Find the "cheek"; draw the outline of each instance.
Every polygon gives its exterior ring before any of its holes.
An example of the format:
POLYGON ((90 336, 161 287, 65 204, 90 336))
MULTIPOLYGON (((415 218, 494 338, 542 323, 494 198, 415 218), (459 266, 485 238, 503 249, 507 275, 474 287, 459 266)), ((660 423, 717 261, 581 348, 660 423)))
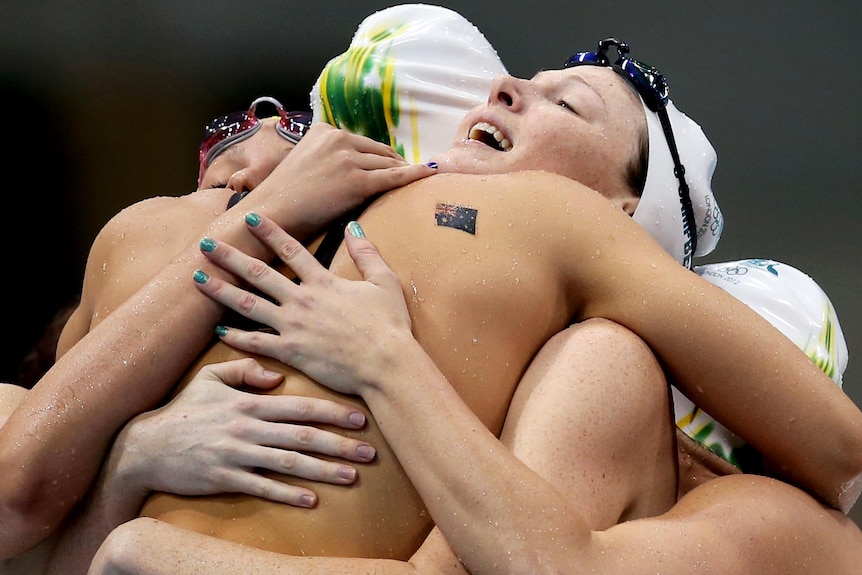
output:
POLYGON ((599 191, 608 185, 609 179, 616 169, 617 159, 602 143, 593 139, 588 139, 583 146, 561 145, 551 149, 543 160, 552 166, 556 166, 556 172, 575 180, 599 191))

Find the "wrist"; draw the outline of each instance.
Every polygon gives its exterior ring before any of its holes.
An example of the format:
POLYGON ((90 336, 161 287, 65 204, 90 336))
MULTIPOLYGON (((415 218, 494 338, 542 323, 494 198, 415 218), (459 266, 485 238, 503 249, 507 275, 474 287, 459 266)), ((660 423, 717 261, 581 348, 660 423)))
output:
POLYGON ((117 522, 123 522, 136 515, 151 490, 148 473, 151 468, 147 461, 135 444, 131 435, 125 427, 117 437, 103 467, 99 481, 99 492, 103 494, 103 506, 111 515, 117 518, 117 522))
POLYGON ((365 377, 358 392, 368 404, 375 397, 391 403, 395 398, 409 401, 405 395, 410 396, 410 389, 421 389, 420 393, 426 393, 425 384, 437 380, 433 377, 440 372, 426 352, 409 331, 405 333, 397 332, 389 333, 380 346, 383 352, 372 357, 368 364, 375 367, 370 377, 365 377))

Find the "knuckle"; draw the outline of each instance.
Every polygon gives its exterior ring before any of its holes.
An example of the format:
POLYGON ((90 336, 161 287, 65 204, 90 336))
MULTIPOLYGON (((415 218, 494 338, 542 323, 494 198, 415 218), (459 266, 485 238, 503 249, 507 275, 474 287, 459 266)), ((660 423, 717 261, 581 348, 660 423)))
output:
POLYGON ((305 309, 314 309, 316 302, 316 297, 308 292, 303 291, 299 293, 296 297, 295 303, 299 307, 305 309))
POLYGON ((338 453, 339 457, 346 458, 356 453, 357 443, 354 441, 347 439, 345 439, 340 443, 338 453))
POLYGON ((278 456, 279 461, 278 462, 280 468, 286 472, 290 472, 296 469, 299 465, 299 455, 293 451, 284 451, 278 456))
POLYGON ((269 270, 269 266, 259 260, 250 260, 247 265, 247 272, 250 278, 259 278, 263 276, 269 270))
POLYGON ((288 240, 283 243, 278 250, 278 254, 281 259, 286 262, 292 260, 303 252, 303 246, 294 240, 288 240))
MULTIPOLYGON (((255 412, 257 405, 255 398, 245 397, 240 397, 235 400, 235 410, 244 414, 249 414, 255 412)), ((244 431, 248 427, 244 422, 233 419, 231 423, 234 430, 240 430, 244 431)))
POLYGON ((270 499, 272 491, 271 484, 264 482, 256 482, 250 490, 253 491, 252 495, 256 496, 263 499, 270 499))
POLYGON ((295 439, 298 445, 304 446, 308 446, 314 439, 316 435, 315 429, 307 426, 301 426, 296 429, 295 434, 295 439))
POLYGON ((231 487, 231 474, 227 469, 220 467, 211 467, 204 470, 203 475, 204 482, 209 483, 209 484, 223 489, 231 487))
POLYGON ((252 310, 255 307, 257 298, 256 296, 248 292, 244 292, 239 298, 237 302, 238 307, 242 310, 247 312, 252 310))
POLYGON ((302 421, 308 420, 314 413, 314 405, 308 398, 298 398, 294 407, 297 418, 302 421))
POLYGON ((263 339, 264 335, 260 332, 251 332, 247 334, 247 344, 248 350, 254 353, 259 353, 263 348, 265 344, 263 339))
MULTIPOLYGON (((228 436, 235 438, 243 438, 248 437, 250 430, 249 426, 245 421, 233 419, 225 423, 225 430, 228 436)), ((243 402, 239 402, 236 407, 237 411, 252 410, 251 406, 242 407, 243 402)))

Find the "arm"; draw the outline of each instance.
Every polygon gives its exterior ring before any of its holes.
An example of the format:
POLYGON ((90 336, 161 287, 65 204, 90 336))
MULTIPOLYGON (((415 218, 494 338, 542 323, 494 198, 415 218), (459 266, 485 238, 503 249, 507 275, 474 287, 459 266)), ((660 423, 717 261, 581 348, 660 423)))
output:
MULTIPOLYGON (((768 515, 744 503, 725 505, 711 496, 687 499, 687 504, 652 521, 628 521, 600 532, 591 526, 586 494, 579 500, 561 495, 554 480, 549 484, 504 450, 458 398, 410 334, 408 318, 398 282, 368 243, 348 237, 348 248, 367 282, 346 282, 325 272, 299 249, 280 250, 291 255, 290 264, 303 280, 302 288, 286 286, 271 274, 261 274, 258 286, 277 297, 292 312, 288 317, 270 304, 215 281, 198 287, 218 300, 244 310, 250 317, 279 325, 283 316, 291 326, 278 337, 229 329, 223 339, 241 348, 287 359, 338 391, 362 393, 435 518, 460 557, 471 570, 551 571, 627 573, 654 570, 656 563, 680 569, 703 555, 704 544, 719 541, 714 549, 721 550, 723 541, 737 549, 751 531, 732 527, 754 521, 744 513, 750 509, 760 518, 757 529, 775 536, 777 544, 745 549, 755 564, 804 566, 810 556, 794 547, 795 529, 822 535, 830 530, 810 530, 805 515, 784 516, 764 493, 757 496, 768 515), (301 306, 315 319, 304 327, 296 314, 301 306), (320 346, 334 333, 339 346, 320 346), (463 446, 442 454, 439 444, 463 446), (328 349, 326 358, 315 357, 314 349, 328 349), (500 557, 512 558, 512 563, 500 565, 500 557), (488 524, 499 525, 499 530, 487 530, 488 524), (302 305, 294 305, 293 297, 300 297, 302 305)), ((523 456, 539 467, 578 445, 570 441, 554 443, 566 426, 543 427, 547 414, 579 409, 565 402, 572 389, 551 386, 551 393, 530 394, 531 409, 514 402, 504 437, 523 456), (525 415, 531 412, 542 415, 532 420, 525 415)), ((717 551, 704 559, 717 569, 738 569, 740 558, 717 551)), ((809 518, 825 528, 831 520, 823 519, 822 506, 788 486, 809 511, 818 510, 809 518)), ((293 244, 265 221, 254 233, 274 243, 293 244)), ((234 253, 226 247, 217 258, 234 270, 234 253)), ((845 518, 840 531, 858 540, 845 518)), ((584 458, 576 458, 568 467, 569 473, 583 464, 584 458)), ((239 254, 242 268, 250 263, 239 254)), ((753 498, 743 492, 738 501, 753 498)))
MULTIPOLYGON (((356 251, 357 239, 348 236, 348 247, 369 282, 349 282, 333 277, 292 247, 278 252, 296 254, 290 263, 307 286, 329 286, 339 305, 334 313, 322 313, 319 305, 301 304, 306 318, 283 289, 291 289, 273 274, 265 274, 228 246, 215 258, 232 269, 246 268, 260 280, 256 285, 283 302, 289 312, 266 313, 270 306, 213 280, 200 288, 230 306, 242 301, 244 312, 256 319, 284 318, 273 322, 281 334, 292 334, 306 324, 307 339, 281 349, 283 337, 229 330, 223 338, 227 343, 301 364, 313 377, 327 383, 338 382, 340 391, 361 393, 455 552, 471 571, 516 572, 567 563, 578 556, 571 549, 588 550, 594 529, 603 529, 622 520, 663 511, 676 499, 675 457, 666 392, 661 371, 648 349, 633 336, 622 337, 616 326, 597 324, 575 328, 566 335, 568 346, 553 342, 536 360, 518 389, 533 399, 514 402, 505 436, 515 449, 542 472, 541 477, 509 453, 464 404, 412 336, 399 281, 375 254, 356 251), (353 347, 322 345, 326 340, 357 342, 353 347), (606 346, 616 344, 614 352, 625 359, 619 362, 606 346), (440 451, 440 444, 461 447, 440 451), (331 350, 323 358, 314 349, 331 350), (616 479, 603 483, 602 476, 616 479)), ((275 243, 290 240, 266 221, 254 233, 275 243)), ((316 303, 323 299, 319 288, 307 301, 316 303)))
MULTIPOLYGON (((0 491, 0 558, 18 555, 49 535, 85 492, 95 476, 113 436, 129 418, 156 405, 210 339, 222 309, 192 288, 188 278, 206 263, 195 241, 174 258, 128 301, 100 323, 56 362, 0 430, 0 491)), ((385 146, 326 127, 315 127, 264 183, 244 201, 251 208, 273 217, 280 225, 304 237, 346 207, 319 200, 329 194, 341 199, 349 188, 355 206, 364 197, 433 173, 427 166, 409 166, 385 146), (336 167, 324 168, 325 158, 331 158, 336 167)), ((268 248, 247 234, 240 214, 229 210, 215 219, 205 230, 206 235, 222 240, 230 240, 257 257, 268 258, 268 248)), ((211 272, 227 281, 237 281, 229 275, 215 269, 211 272)))
MULTIPOLYGON (((642 337, 664 363, 677 384, 696 403, 769 458, 782 476, 805 488, 829 504, 846 512, 862 492, 862 412, 798 347, 749 307, 675 263, 633 222, 601 196, 569 180, 544 173, 523 173, 510 176, 507 182, 514 186, 553 186, 580 200, 580 209, 566 211, 566 218, 550 217, 542 229, 542 240, 554 244, 559 262, 578 262, 572 266, 561 266, 562 281, 568 287, 580 320, 601 317, 617 322, 642 337)), ((318 365, 305 365, 301 368, 317 379, 318 365)), ((313 268, 293 271, 308 273, 311 280, 320 276, 313 268)), ((277 293, 279 302, 292 295, 289 288, 277 293)), ((299 263, 296 250, 287 254, 292 266, 299 263)), ((548 204, 542 207, 551 212, 565 208, 548 204)), ((374 373, 362 373, 363 381, 372 381, 374 373)), ((292 352, 280 359, 292 362, 292 352)))
POLYGON ((253 494, 290 505, 310 507, 316 503, 315 492, 266 478, 255 470, 266 469, 318 481, 344 485, 353 483, 356 477, 355 469, 345 464, 317 459, 307 454, 322 453, 352 461, 368 461, 374 457, 374 449, 365 443, 311 427, 315 424, 330 424, 349 429, 360 428, 364 422, 364 415, 356 410, 323 400, 285 396, 266 396, 243 392, 228 387, 246 384, 265 390, 281 383, 282 375, 266 370, 252 358, 205 366, 189 384, 165 407, 136 417, 121 431, 92 491, 72 520, 65 525, 53 556, 52 573, 84 572, 98 547, 112 529, 136 516, 149 493, 156 490, 193 496, 237 492, 253 494))
MULTIPOLYGON (((479 440, 475 445, 447 430, 460 427, 457 418, 440 417, 439 403, 418 412, 395 401, 383 410, 387 420, 411 423, 388 428, 394 437, 407 432, 410 438, 402 438, 406 453, 419 448, 421 465, 412 470, 418 477, 429 474, 427 459, 435 454, 443 471, 432 474, 441 480, 436 493, 424 495, 444 502, 445 523, 452 528, 469 527, 456 540, 460 555, 479 567, 493 566, 492 572, 518 572, 529 566, 533 571, 541 560, 548 566, 562 565, 561 553, 569 553, 556 537, 548 538, 548 521, 559 522, 557 515, 583 511, 584 523, 606 527, 643 512, 640 491, 664 491, 658 509, 669 507, 675 496, 675 472, 665 387, 657 366, 644 346, 631 337, 619 338, 620 328, 601 322, 575 328, 563 338, 565 345, 549 345, 533 365, 522 383, 524 399, 517 401, 505 431, 524 460, 541 471, 541 476, 515 476, 517 488, 508 485, 513 456, 492 436, 489 451, 479 440), (644 365, 645 378, 607 353, 597 357, 593 347, 611 343, 634 364, 644 365), (555 503, 553 510, 532 504, 536 492, 546 492, 555 503), (660 452, 646 446, 658 429, 663 429, 665 449, 660 452), (660 454, 665 461, 666 477, 657 481, 651 477, 660 454), (578 385, 571 385, 574 364, 583 366, 586 356, 593 361, 589 369, 581 369, 578 385), (441 457, 439 441, 464 447, 441 457), (614 410, 601 410, 599 400, 613 403, 614 410), (625 419, 625 430, 613 425, 613 418, 625 419), (478 561, 472 557, 479 549, 485 554, 478 561), (426 441, 430 434, 440 434, 433 442, 426 441), (614 477, 614 481, 600 481, 601 476, 614 477), (573 511, 566 501, 578 502, 573 511), (534 417, 535 411, 543 415, 538 422, 534 417), (424 418, 413 422, 414 414, 424 418), (617 386, 606 390, 602 384, 617 386), (473 470, 464 478, 464 469, 473 470)), ((228 570, 242 565, 304 573, 333 573, 342 569, 365 570, 370 573, 416 573, 462 572, 460 563, 436 530, 407 565, 389 561, 293 558, 254 552, 147 520, 136 520, 112 534, 102 548, 96 563, 135 571, 144 568, 167 573, 178 565, 201 565, 204 558, 228 570), (170 539, 174 548, 182 537, 182 557, 146 552, 170 539), (127 545, 129 537, 145 545, 127 545)), ((411 386, 412 406, 422 406, 427 390, 411 386)))

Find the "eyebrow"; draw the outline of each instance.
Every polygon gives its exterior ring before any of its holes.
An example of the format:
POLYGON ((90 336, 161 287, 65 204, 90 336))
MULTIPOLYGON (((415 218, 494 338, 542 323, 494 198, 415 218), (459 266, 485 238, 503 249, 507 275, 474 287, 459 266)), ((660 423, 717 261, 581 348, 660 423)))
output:
MULTIPOLYGON (((588 81, 581 77, 576 75, 570 75, 568 79, 570 83, 577 83, 584 86, 594 93, 601 101, 604 108, 607 109, 607 103, 602 94, 595 89, 588 81)), ((550 71, 557 71, 556 69, 552 70, 542 69, 533 76, 533 80, 539 76, 550 71)))

